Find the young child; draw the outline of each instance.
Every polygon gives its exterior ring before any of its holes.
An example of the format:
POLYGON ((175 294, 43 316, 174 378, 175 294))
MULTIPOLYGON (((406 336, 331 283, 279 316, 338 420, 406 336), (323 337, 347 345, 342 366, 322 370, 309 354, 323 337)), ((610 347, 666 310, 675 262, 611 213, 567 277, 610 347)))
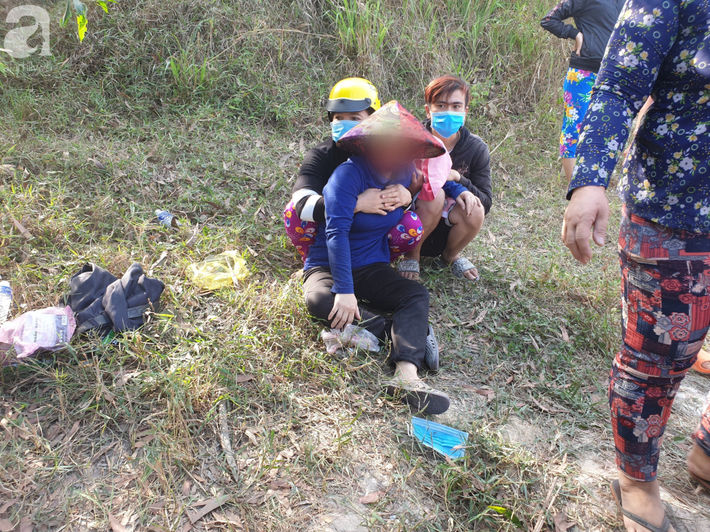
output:
POLYGON ((388 231, 403 215, 402 208, 397 208, 385 214, 355 213, 358 197, 368 189, 384 190, 393 184, 408 185, 411 180, 414 160, 441 156, 446 150, 422 125, 397 102, 391 102, 354 127, 337 145, 355 155, 337 168, 323 190, 326 222, 320 225, 305 261, 304 290, 308 309, 315 318, 337 330, 356 323, 382 341, 392 340, 391 360, 396 366, 395 378, 386 384, 388 393, 403 400, 416 410, 438 415, 449 408, 449 399, 446 394, 430 387, 418 377, 418 371, 425 366, 428 337, 433 338, 433 329, 428 325, 429 293, 420 283, 401 277, 389 264, 388 231), (360 308, 362 300, 371 308, 393 313, 391 319, 360 308))

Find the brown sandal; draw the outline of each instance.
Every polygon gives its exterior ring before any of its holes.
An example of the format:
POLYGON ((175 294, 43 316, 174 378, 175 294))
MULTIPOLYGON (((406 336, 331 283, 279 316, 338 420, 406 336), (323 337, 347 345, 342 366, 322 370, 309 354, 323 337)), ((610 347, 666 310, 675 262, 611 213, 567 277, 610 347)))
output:
POLYGON ((642 518, 634 514, 623 508, 622 501, 622 496, 619 481, 614 479, 611 484, 612 493, 619 509, 623 515, 632 521, 646 528, 651 532, 668 532, 671 525, 670 521, 667 515, 664 515, 664 519, 660 527, 651 524, 642 518))

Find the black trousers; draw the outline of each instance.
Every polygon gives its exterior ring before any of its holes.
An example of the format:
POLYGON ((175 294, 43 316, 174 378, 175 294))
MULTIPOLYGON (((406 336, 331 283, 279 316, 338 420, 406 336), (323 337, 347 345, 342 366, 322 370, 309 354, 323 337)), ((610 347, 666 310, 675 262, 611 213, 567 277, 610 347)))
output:
MULTIPOLYGON (((391 320, 367 310, 360 308, 362 318, 360 325, 369 331, 382 341, 391 338, 393 346, 391 359, 394 363, 402 361, 411 363, 420 368, 424 359, 426 340, 428 330, 429 296, 427 289, 418 282, 406 279, 400 275, 386 263, 378 263, 353 271, 354 292, 359 301, 370 308, 393 313, 391 320)), ((304 273, 304 293, 307 307, 312 315, 319 321, 329 325, 328 317, 333 308, 335 295, 331 291, 334 283, 329 267, 314 267, 304 273)))

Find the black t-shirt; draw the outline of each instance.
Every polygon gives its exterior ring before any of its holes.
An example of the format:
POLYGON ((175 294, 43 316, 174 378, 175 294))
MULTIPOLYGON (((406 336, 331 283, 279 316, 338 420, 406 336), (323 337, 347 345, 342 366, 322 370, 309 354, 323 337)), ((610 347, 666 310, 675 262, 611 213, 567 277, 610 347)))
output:
POLYGON ((349 159, 350 153, 337 147, 336 143, 332 139, 328 139, 307 152, 300 167, 299 175, 293 187, 293 193, 296 198, 295 209, 300 218, 305 208, 308 203, 308 213, 312 212, 312 216, 307 217, 313 221, 318 222, 325 222, 325 207, 322 192, 325 185, 336 168, 349 159), (304 195, 299 195, 297 191, 307 191, 313 191, 316 194, 304 195))
POLYGON ((575 39, 578 33, 583 33, 583 45, 579 56, 572 50, 569 63, 571 68, 598 72, 610 37, 624 4, 624 0, 562 0, 541 20, 541 26, 558 38, 567 39, 575 39), (574 18, 576 27, 563 22, 570 17, 574 18))
MULTIPOLYGON (((492 191, 490 161, 490 155, 487 144, 479 137, 471 133, 465 126, 459 130, 460 138, 450 154, 452 161, 452 168, 461 174, 460 184, 479 198, 487 215, 492 205, 492 191)), ((431 123, 427 120, 423 123, 431 132, 431 123)))

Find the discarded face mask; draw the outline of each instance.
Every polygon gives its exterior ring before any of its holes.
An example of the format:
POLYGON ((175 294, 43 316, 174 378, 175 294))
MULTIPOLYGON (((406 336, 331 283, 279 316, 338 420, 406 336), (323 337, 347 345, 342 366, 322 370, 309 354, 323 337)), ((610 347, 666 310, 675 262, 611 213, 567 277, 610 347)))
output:
POLYGON ((192 282, 202 288, 209 290, 215 290, 219 288, 234 285, 243 280, 249 277, 250 273, 247 267, 246 261, 234 250, 230 250, 217 255, 207 257, 204 261, 189 265, 187 269, 187 272, 192 282))
POLYGON ((343 350, 358 350, 375 352, 379 351, 379 341, 373 334, 365 329, 349 324, 343 330, 333 329, 322 331, 321 337, 325 344, 327 352, 331 355, 343 350))
POLYGON ((67 305, 66 307, 52 307, 24 313, 14 320, 4 323, 0 329, 0 362, 4 365, 12 364, 43 351, 57 351, 69 343, 76 328, 76 324, 72 309, 67 305), (11 348, 14 348, 14 356, 7 355, 11 348))
POLYGON ((416 417, 412 417, 410 431, 410 435, 416 438, 425 446, 430 448, 439 453, 452 459, 457 459, 463 457, 465 453, 464 447, 467 441, 469 434, 435 422, 416 417))

